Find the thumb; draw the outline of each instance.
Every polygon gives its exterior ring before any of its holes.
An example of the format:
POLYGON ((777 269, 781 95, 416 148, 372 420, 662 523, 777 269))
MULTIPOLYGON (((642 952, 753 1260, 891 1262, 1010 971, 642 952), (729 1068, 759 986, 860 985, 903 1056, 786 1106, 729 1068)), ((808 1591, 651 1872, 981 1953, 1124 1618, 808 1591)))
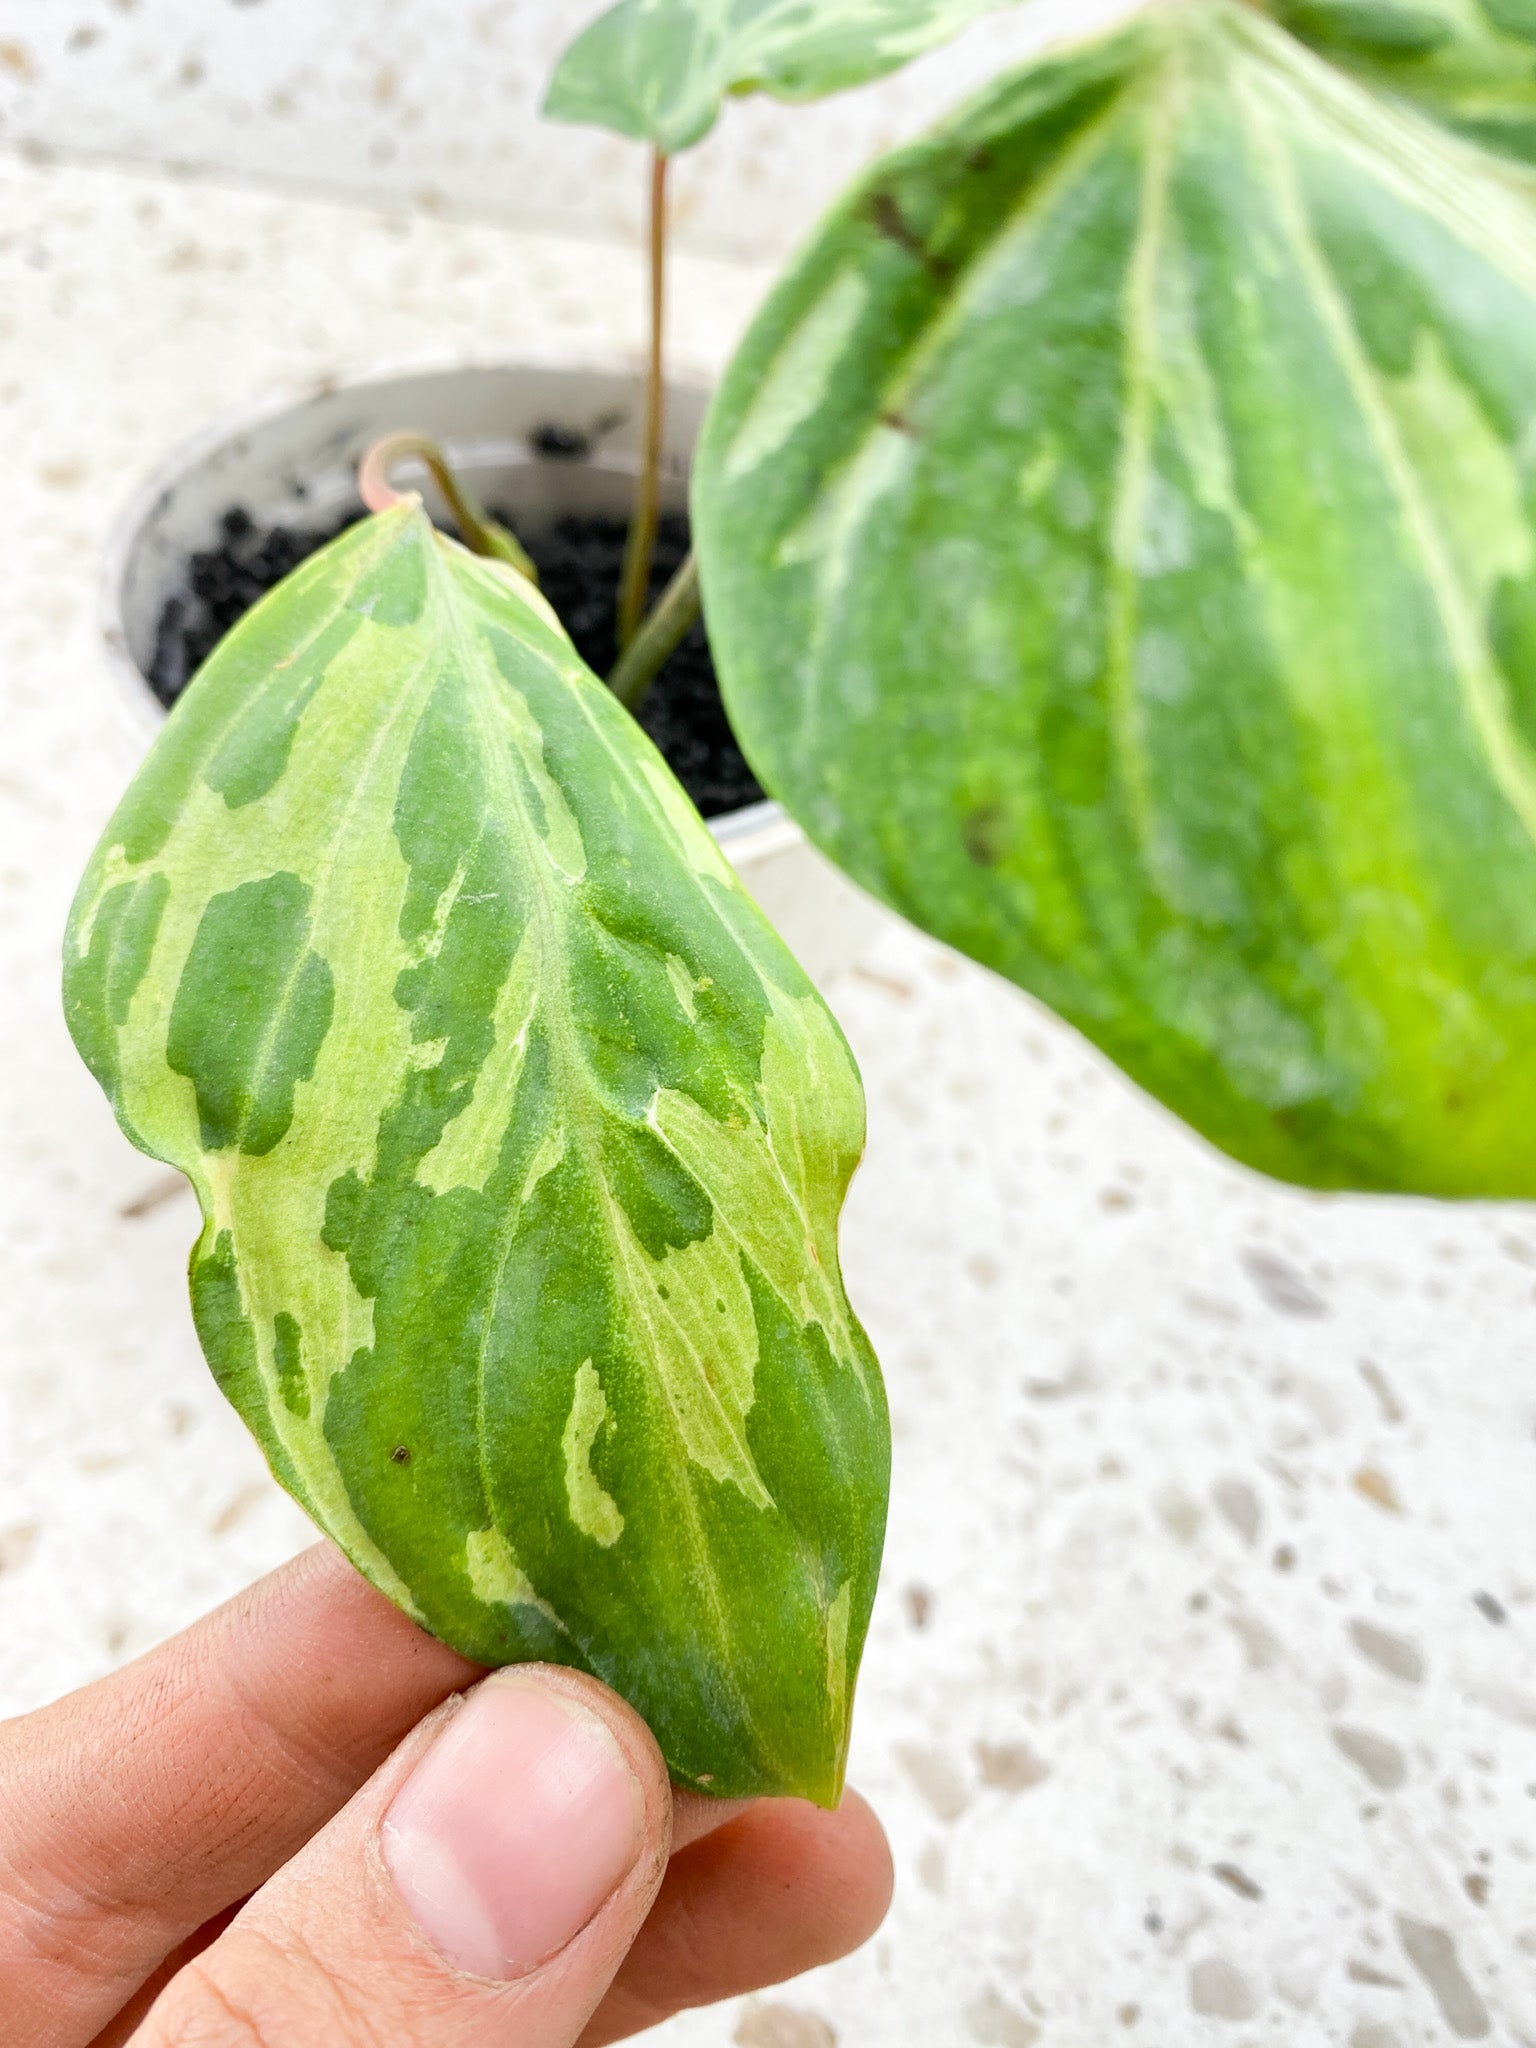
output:
POLYGON ((594 1680, 559 1668, 524 1666, 497 1673, 425 1721, 340 1814, 252 1898, 230 1926, 166 1988, 135 2038, 145 2048, 260 2041, 264 2048, 307 2048, 314 2042, 410 2041, 414 2048, 485 2048, 515 2040, 523 2048, 571 2048, 641 1927, 665 1870, 672 1827, 671 1794, 656 1743, 635 1712, 594 1680))

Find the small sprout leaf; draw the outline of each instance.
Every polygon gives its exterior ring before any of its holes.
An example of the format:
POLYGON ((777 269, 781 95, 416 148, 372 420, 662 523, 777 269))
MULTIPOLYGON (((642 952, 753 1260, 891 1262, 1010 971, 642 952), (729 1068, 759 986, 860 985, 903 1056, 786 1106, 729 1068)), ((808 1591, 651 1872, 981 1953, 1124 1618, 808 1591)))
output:
POLYGON ((665 156, 692 147, 710 131, 726 98, 761 91, 786 101, 809 101, 879 77, 938 45, 1011 0, 619 0, 571 44, 557 69, 544 108, 550 117, 602 126, 650 143, 665 156))

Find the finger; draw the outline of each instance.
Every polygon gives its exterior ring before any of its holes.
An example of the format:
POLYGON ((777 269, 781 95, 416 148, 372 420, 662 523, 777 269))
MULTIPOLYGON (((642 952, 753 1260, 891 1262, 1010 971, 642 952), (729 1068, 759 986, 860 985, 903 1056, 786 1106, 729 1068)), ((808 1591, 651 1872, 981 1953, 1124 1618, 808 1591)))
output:
POLYGON ((182 1968, 212 1943, 234 1917, 240 1906, 236 1905, 225 1909, 170 1952, 107 2025, 91 2038, 88 2048, 125 2048, 160 1994, 182 1968))
POLYGON ((764 1801, 673 1858, 655 1905, 611 1988, 580 2040, 580 2048, 595 2048, 649 2028, 679 2011, 765 1987, 842 1956, 871 1938, 889 1908, 893 1879, 890 1852, 878 1819, 861 1797, 850 1791, 832 1814, 791 1799, 764 1801))
POLYGON ((214 1915, 256 1888, 337 1810, 426 1712, 476 1676, 476 1669, 424 1634, 361 1579, 337 1552, 322 1544, 135 1663, 37 1713, 0 1725, 0 2005, 7 2048, 72 2048, 91 2039, 175 1947, 214 1915))
MULTIPOLYGON (((707 1855, 691 1853, 689 1845, 736 1820, 753 1802, 710 1799, 674 1789, 673 1856, 658 1896, 616 1979, 581 2038, 580 2048, 596 2048, 656 2025, 678 2012, 763 1988, 850 1953, 874 1934, 889 1905, 893 1876, 889 1849, 878 1820, 859 1795, 850 1792, 834 1815, 791 1801, 768 1801, 754 1808, 750 1827, 736 1828, 707 1855)), ((220 1916, 177 1949, 90 2047, 124 2048, 166 1983, 220 1934, 233 1913, 220 1916)))
MULTIPOLYGON (((227 1926, 238 1908, 232 1906, 213 1918, 174 1949, 129 2000, 126 2006, 92 2040, 88 2048, 124 2048, 161 1992, 184 1966, 198 1957, 227 1926)), ((673 1853, 733 1820, 753 1804, 750 1800, 713 1799, 674 1788, 672 1841, 673 1853)))
POLYGON ((670 1787, 654 1740, 632 1708, 582 1673, 535 1665, 498 1673, 432 1717, 328 1826, 254 1897, 224 1933, 167 1988, 136 2037, 135 2048, 238 2047, 286 2048, 407 2041, 415 2048, 572 2048, 643 1922, 666 1868, 672 1816, 670 1787))

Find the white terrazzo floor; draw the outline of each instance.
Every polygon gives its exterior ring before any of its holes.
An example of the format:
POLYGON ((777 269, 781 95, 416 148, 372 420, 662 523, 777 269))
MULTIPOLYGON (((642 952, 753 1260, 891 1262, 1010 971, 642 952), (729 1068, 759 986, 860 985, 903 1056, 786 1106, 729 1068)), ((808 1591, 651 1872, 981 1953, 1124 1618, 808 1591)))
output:
MULTIPOLYGON (((1017 995, 894 925, 828 985, 869 1081, 872 1139, 845 1228, 850 1287, 886 1362, 898 1456, 888 1564, 863 1678, 853 1773, 888 1819, 900 1873, 892 1919, 864 1954, 762 2000, 675 2023, 657 2039, 745 2048, 1182 2048, 1536 2041, 1536 1214, 1302 1197, 1258 1183, 1210 1156, 1017 995)), ((0 1278, 7 1310, 0 1375, 0 1712, 26 1708, 142 1649, 302 1544, 308 1533, 208 1380, 189 1327, 182 1278, 193 1207, 124 1144, 64 1036, 56 990, 57 941, 76 874, 134 760, 134 743, 105 682, 94 620, 99 554, 120 502, 170 445, 232 406, 358 367, 458 355, 605 358, 633 343, 638 274, 628 253, 85 170, 0 164, 0 1006, 0 1278)), ((716 364, 759 286, 753 273, 690 259, 679 270, 679 359, 716 364)))

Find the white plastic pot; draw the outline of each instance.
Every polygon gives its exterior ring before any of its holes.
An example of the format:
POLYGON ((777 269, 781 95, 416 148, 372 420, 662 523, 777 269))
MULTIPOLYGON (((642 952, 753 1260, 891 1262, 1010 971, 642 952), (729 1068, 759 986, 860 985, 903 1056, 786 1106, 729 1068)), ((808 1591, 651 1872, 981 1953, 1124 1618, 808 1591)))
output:
MULTIPOLYGON (((163 604, 181 588, 189 555, 218 545, 221 516, 238 504, 259 524, 325 529, 356 503, 356 466, 367 446, 387 432, 416 428, 437 440, 480 501, 507 510, 524 530, 535 532, 568 514, 626 517, 638 460, 637 384, 632 372, 530 364, 425 370, 320 390, 305 401, 222 422, 173 453, 127 510, 109 549, 103 593, 103 629, 118 691, 140 732, 151 737, 165 715, 147 680, 163 604), (558 428, 576 452, 540 453, 539 438, 558 428)), ((776 803, 761 802, 712 819, 710 830, 813 978, 823 981, 870 943, 880 915, 878 908, 817 853, 776 803)), ((708 393, 686 382, 669 387, 664 468, 666 510, 685 510, 688 465, 708 393)), ((421 488, 431 510, 440 511, 431 483, 403 466, 398 477, 421 488)))

